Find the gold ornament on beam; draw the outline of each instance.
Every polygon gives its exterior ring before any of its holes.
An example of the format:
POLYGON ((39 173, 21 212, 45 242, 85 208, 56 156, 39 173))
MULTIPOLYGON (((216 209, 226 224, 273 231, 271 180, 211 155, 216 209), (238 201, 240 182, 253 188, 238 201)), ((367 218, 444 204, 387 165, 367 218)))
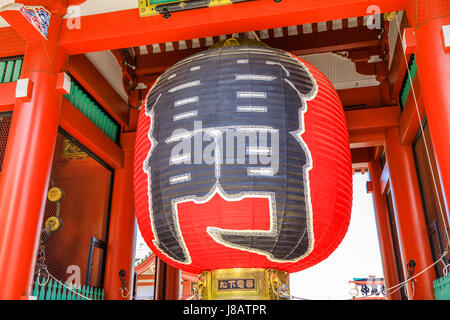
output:
POLYGON ((64 159, 71 160, 83 160, 88 158, 88 154, 80 149, 77 145, 68 139, 64 139, 63 144, 63 153, 62 155, 64 159))

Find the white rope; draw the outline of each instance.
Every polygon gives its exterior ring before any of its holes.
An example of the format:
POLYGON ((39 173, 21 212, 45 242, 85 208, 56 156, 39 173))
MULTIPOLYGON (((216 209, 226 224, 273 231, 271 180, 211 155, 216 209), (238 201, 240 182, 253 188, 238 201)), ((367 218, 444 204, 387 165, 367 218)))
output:
POLYGON ((72 289, 73 288, 68 287, 49 273, 48 274, 49 276, 53 278, 53 279, 64 287, 68 289, 70 291, 71 291, 77 295, 87 300, 92 300, 92 299, 77 292, 72 289))
MULTIPOLYGON (((81 294, 77 292, 71 288, 67 286, 60 281, 56 278, 45 268, 45 270, 48 276, 46 281, 42 284, 39 282, 39 278, 40 272, 38 273, 38 277, 37 281, 39 286, 44 286, 48 283, 50 278, 51 278, 61 285, 63 287, 74 293, 83 298, 87 300, 92 300, 92 299, 81 294)), ((51 288, 49 286, 47 290, 51 290, 51 288)))
MULTIPOLYGON (((407 282, 413 280, 431 268, 435 265, 440 262, 444 263, 443 260, 443 256, 444 258, 447 254, 447 251, 445 251, 437 261, 436 261, 414 276, 409 278, 406 280, 398 284, 386 289, 387 296, 388 295, 389 295, 399 290, 399 289, 407 284, 407 282), (389 293, 388 294, 388 290, 391 290, 395 288, 397 288, 397 289, 389 293)), ((413 288, 414 290, 414 285, 413 288)))
POLYGON ((280 297, 287 298, 294 300, 311 300, 309 299, 303 298, 294 296, 287 293, 280 295, 280 297))

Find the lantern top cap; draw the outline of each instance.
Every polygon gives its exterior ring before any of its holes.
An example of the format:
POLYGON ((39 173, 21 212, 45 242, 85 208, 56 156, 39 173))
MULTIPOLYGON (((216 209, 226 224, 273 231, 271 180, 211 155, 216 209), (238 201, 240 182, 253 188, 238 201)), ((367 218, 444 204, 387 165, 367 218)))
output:
POLYGON ((268 45, 263 42, 259 40, 253 39, 246 37, 239 37, 237 38, 233 37, 218 42, 213 45, 212 45, 210 49, 216 48, 233 46, 252 47, 256 46, 257 47, 269 47, 268 45))

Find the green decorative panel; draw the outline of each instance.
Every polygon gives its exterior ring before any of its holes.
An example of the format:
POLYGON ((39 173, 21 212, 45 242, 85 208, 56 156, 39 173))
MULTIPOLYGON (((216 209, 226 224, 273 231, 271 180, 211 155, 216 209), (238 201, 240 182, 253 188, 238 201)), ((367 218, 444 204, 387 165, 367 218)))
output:
POLYGON ((20 60, 16 60, 14 64, 14 67, 12 75, 12 81, 17 81, 19 79, 21 72, 22 68, 23 60, 19 59, 20 60))
POLYGON ((417 70, 417 65, 414 56, 409 64, 409 68, 410 72, 408 74, 408 71, 406 72, 405 77, 404 84, 400 93, 400 102, 402 107, 404 106, 411 90, 412 85, 412 81, 414 80, 417 70))
POLYGON ((18 80, 20 76, 22 69, 23 61, 23 57, 8 57, 6 58, 0 58, 0 83, 14 82, 18 80))
POLYGON ((450 274, 448 274, 433 281, 433 285, 435 297, 436 300, 450 300, 450 274))
POLYGON ((110 116, 105 113, 84 91, 79 85, 72 80, 70 93, 64 96, 93 123, 108 136, 111 140, 116 141, 117 136, 118 132, 118 125, 112 120, 110 116))
POLYGON ((36 279, 34 283, 32 294, 38 300, 104 300, 104 289, 96 288, 83 285, 83 287, 65 283, 55 280, 51 278, 47 281, 45 277, 41 279, 36 279))

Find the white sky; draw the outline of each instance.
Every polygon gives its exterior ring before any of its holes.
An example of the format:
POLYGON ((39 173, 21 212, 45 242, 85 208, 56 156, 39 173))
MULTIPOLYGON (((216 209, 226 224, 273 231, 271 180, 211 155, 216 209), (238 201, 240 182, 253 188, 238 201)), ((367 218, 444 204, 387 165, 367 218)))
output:
POLYGON ((372 199, 372 195, 366 192, 366 182, 369 177, 368 174, 363 174, 357 173, 353 175, 353 204, 350 225, 346 235, 338 248, 325 260, 310 268, 290 275, 290 294, 295 297, 313 300, 334 300, 351 299, 349 292, 350 286, 348 282, 356 278, 365 278, 371 275, 378 277, 384 277, 381 262, 380 252, 373 205, 372 199))

